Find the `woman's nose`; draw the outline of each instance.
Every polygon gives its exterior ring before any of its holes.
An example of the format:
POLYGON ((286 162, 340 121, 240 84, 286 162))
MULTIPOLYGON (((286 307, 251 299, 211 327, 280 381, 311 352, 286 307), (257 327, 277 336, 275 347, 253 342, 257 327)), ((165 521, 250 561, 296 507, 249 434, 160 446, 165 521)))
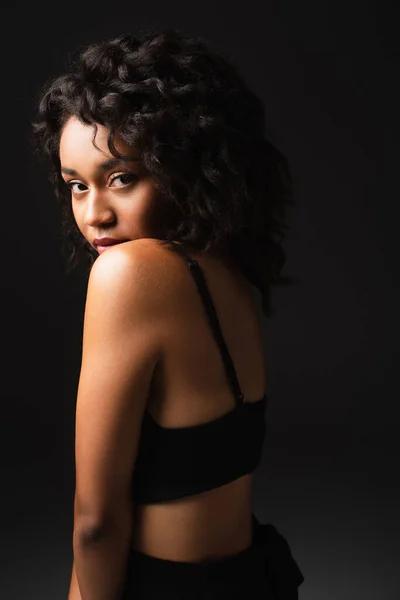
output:
POLYGON ((89 196, 85 209, 85 223, 90 226, 96 226, 102 223, 109 223, 115 221, 115 216, 113 208, 107 199, 107 195, 100 191, 92 190, 89 196))

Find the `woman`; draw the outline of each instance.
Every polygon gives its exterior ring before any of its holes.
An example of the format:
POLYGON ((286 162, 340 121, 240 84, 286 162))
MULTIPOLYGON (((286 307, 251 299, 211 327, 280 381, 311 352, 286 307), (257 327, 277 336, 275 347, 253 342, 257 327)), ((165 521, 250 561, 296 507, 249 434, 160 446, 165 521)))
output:
POLYGON ((286 542, 272 525, 260 525, 252 513, 252 473, 259 463, 265 434, 266 378, 261 329, 251 285, 261 290, 265 315, 270 316, 270 285, 293 282, 279 274, 286 259, 282 244, 286 204, 291 201, 290 175, 285 159, 265 137, 264 108, 230 64, 202 40, 172 29, 124 36, 86 47, 65 74, 48 83, 43 91, 34 130, 37 145, 49 162, 51 178, 61 209, 71 269, 82 255, 89 257, 89 277, 84 320, 82 361, 76 405, 76 478, 73 543, 74 560, 68 600, 101 600, 167 598, 256 598, 290 600, 298 597, 298 586, 304 581, 286 542))

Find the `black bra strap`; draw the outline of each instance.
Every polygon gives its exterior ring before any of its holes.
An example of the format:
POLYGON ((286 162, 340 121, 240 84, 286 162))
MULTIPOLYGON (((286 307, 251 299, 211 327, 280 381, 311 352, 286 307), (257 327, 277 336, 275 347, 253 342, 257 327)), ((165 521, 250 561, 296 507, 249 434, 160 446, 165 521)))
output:
POLYGON ((217 343, 220 349, 223 361, 227 375, 235 396, 236 401, 238 405, 242 404, 244 397, 240 387, 234 366, 223 336, 216 311, 213 301, 205 280, 203 272, 198 262, 190 257, 180 244, 172 241, 173 246, 187 261, 191 272, 195 280, 205 308, 217 343))

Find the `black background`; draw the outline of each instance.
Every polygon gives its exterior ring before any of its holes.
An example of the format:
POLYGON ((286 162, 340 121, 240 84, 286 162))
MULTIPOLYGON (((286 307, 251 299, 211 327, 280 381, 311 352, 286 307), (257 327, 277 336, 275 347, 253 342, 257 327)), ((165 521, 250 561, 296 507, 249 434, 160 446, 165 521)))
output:
POLYGON ((288 255, 286 271, 302 279, 301 286, 274 290, 276 317, 263 321, 269 368, 268 432, 262 465, 257 470, 254 513, 262 520, 271 521, 286 536, 307 580, 300 588, 300 600, 394 600, 400 597, 399 506, 398 332, 399 292, 398 262, 399 144, 399 16, 394 2, 313 0, 233 3, 213 1, 164 3, 151 0, 144 2, 69 2, 53 6, 13 4, 4 9, 1 57, 2 147, 1 275, 2 355, 2 521, 1 598, 66 599, 71 575, 74 477, 74 425, 86 283, 83 272, 67 277, 60 249, 58 211, 46 175, 32 155, 28 140, 38 92, 44 81, 63 72, 68 54, 79 46, 141 27, 178 27, 204 37, 233 60, 250 85, 265 101, 268 123, 275 133, 275 143, 288 156, 296 189, 296 207, 290 211, 290 229, 285 245, 288 255))

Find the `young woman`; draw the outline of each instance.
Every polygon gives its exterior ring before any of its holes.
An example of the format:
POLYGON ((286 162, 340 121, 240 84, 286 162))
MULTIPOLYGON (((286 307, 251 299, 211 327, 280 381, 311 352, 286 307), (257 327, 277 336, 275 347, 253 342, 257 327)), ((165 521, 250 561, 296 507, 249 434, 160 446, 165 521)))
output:
POLYGON ((280 275, 285 259, 282 244, 286 205, 292 200, 290 174, 285 158, 266 138, 263 105, 227 60, 211 49, 205 41, 175 29, 122 36, 86 47, 66 73, 45 85, 33 129, 38 148, 49 161, 50 175, 61 208, 70 268, 78 264, 79 257, 89 258, 89 274, 84 320, 82 359, 76 406, 76 477, 73 542, 74 559, 68 600, 173 599, 296 599, 303 578, 286 542, 271 524, 261 525, 252 513, 252 473, 259 463, 265 436, 266 372, 260 323, 251 284, 260 289, 264 314, 270 317, 270 286, 294 281, 280 275))

